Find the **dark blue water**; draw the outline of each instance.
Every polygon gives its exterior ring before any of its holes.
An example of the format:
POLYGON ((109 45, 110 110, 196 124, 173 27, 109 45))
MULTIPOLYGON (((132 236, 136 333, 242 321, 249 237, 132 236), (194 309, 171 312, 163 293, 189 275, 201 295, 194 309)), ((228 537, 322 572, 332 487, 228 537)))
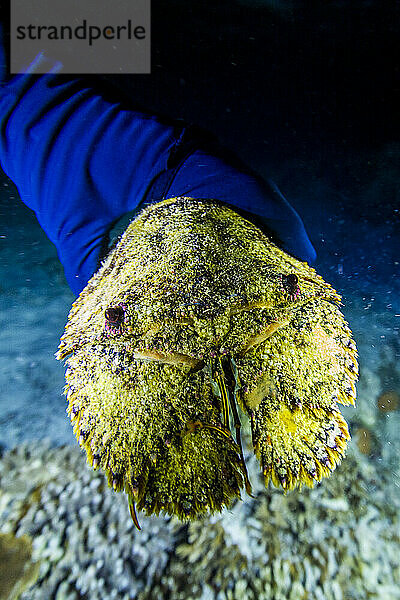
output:
MULTIPOLYGON (((399 33, 399 3, 343 2, 323 3, 221 1, 189 5, 178 1, 163 5, 153 2, 153 71, 151 76, 104 78, 120 93, 126 94, 145 108, 196 123, 213 131, 251 166, 267 177, 273 178, 302 217, 317 252, 316 270, 343 295, 343 311, 351 326, 359 348, 361 371, 358 408, 345 410, 356 445, 361 431, 367 431, 372 441, 368 449, 360 445, 356 451, 367 464, 392 469, 391 493, 400 487, 400 402, 395 411, 380 410, 379 399, 384 392, 392 392, 400 398, 400 146, 398 123, 397 48, 399 33)), ((66 284, 54 247, 43 234, 33 214, 20 201, 12 183, 2 174, 0 181, 0 444, 8 449, 23 441, 50 438, 52 444, 74 443, 62 394, 64 369, 53 357, 73 298, 66 284)), ((384 591, 370 597, 383 600, 400 597, 384 591)))

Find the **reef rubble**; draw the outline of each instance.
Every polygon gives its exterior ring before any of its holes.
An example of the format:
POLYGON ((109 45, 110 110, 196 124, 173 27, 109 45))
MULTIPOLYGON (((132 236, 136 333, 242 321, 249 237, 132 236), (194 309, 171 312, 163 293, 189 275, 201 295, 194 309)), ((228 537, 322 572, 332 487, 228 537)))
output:
POLYGON ((174 518, 146 517, 142 519, 142 532, 135 530, 122 494, 113 493, 100 473, 90 470, 78 449, 69 446, 52 448, 47 442, 24 444, 4 453, 0 461, 0 534, 27 535, 33 539, 32 559, 40 564, 37 582, 20 596, 20 600, 133 600, 162 599, 170 596, 177 600, 207 599, 226 600, 293 600, 304 599, 329 600, 400 599, 400 539, 399 518, 400 498, 390 469, 380 468, 362 454, 352 441, 348 457, 338 468, 334 476, 313 489, 304 489, 286 494, 272 487, 265 489, 254 457, 248 457, 253 479, 255 500, 245 497, 221 514, 184 524, 174 518))

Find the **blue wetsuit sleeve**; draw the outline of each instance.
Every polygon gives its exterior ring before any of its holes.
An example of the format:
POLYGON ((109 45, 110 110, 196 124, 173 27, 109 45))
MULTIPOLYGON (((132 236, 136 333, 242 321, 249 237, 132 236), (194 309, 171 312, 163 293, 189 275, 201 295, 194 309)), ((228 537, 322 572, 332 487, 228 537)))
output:
MULTIPOLYGON (((155 201, 167 196, 184 195, 201 198, 215 198, 259 215, 270 229, 276 232, 287 250, 302 259, 312 261, 315 255, 299 217, 282 196, 263 186, 262 180, 242 172, 227 161, 200 150, 191 151, 171 170, 169 163, 184 131, 151 115, 124 107, 121 103, 107 100, 82 78, 73 79, 57 74, 61 65, 48 63, 50 74, 39 76, 29 73, 15 77, 0 89, 0 163, 6 173, 17 185, 21 199, 35 212, 42 227, 56 247, 71 289, 78 294, 98 267, 105 236, 112 223, 126 213, 133 210, 145 199, 155 201), (154 183, 168 171, 172 173, 165 188, 154 195, 154 183)), ((39 56, 37 61, 48 60, 39 56)))
POLYGON ((271 234, 284 250, 302 260, 311 263, 315 262, 316 254, 306 232, 301 218, 285 198, 275 184, 266 181, 259 176, 246 170, 240 170, 229 161, 220 156, 215 156, 201 150, 197 150, 186 159, 177 173, 168 190, 168 197, 184 195, 196 198, 213 198, 232 205, 241 210, 256 216, 259 224, 271 234))
POLYGON ((26 205, 34 210, 43 229, 56 246, 70 286, 77 294, 97 268, 104 235, 113 221, 134 208, 144 198, 147 188, 156 174, 165 168, 170 148, 176 140, 174 127, 166 125, 154 117, 124 109, 119 104, 106 101, 81 79, 67 80, 61 76, 47 74, 40 77, 33 75, 22 75, 15 78, 0 91, 0 161, 5 173, 16 183, 21 198, 26 205))

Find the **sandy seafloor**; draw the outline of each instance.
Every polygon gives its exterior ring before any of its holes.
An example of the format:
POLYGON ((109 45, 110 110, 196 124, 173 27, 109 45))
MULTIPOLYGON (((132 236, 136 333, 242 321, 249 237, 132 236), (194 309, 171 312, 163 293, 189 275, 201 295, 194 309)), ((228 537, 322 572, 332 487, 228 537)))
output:
POLYGON ((357 186, 352 178, 335 179, 321 169, 317 146, 314 160, 310 153, 280 161, 263 159, 249 151, 246 159, 264 175, 272 176, 302 216, 319 256, 314 268, 343 295, 345 317, 351 325, 359 351, 360 373, 357 407, 344 410, 353 438, 346 458, 334 474, 315 489, 286 495, 275 489, 264 490, 253 461, 249 467, 255 484, 255 500, 245 498, 229 511, 189 526, 164 518, 141 518, 143 532, 137 533, 130 522, 125 499, 106 489, 101 475, 89 471, 73 437, 62 394, 64 367, 53 358, 73 297, 66 284, 54 247, 42 232, 32 212, 22 204, 12 183, 2 174, 0 181, 0 438, 2 453, 0 464, 0 533, 28 534, 33 542, 32 560, 40 565, 35 585, 21 597, 25 600, 172 598, 294 600, 363 600, 367 598, 390 600, 400 598, 400 337, 399 146, 389 141, 372 149, 347 151, 346 158, 358 173, 357 186), (396 410, 379 410, 378 401, 385 392, 392 392, 396 410))

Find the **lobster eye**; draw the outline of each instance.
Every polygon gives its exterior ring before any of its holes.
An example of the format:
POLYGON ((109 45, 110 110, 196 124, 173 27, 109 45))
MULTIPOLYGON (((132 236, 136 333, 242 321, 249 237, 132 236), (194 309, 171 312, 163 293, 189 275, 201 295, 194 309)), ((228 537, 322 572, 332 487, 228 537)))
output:
POLYGON ((298 281, 298 277, 294 274, 290 274, 286 276, 287 284, 292 287, 293 286, 297 285, 298 281))
POLYGON ((299 297, 300 291, 298 284, 299 279, 297 275, 293 273, 281 276, 282 286, 284 290, 289 296, 293 301, 299 297))
POLYGON ((121 324, 124 318, 124 311, 122 307, 120 306, 116 306, 118 307, 110 307, 105 310, 105 317, 107 321, 111 324, 116 325, 121 324))

